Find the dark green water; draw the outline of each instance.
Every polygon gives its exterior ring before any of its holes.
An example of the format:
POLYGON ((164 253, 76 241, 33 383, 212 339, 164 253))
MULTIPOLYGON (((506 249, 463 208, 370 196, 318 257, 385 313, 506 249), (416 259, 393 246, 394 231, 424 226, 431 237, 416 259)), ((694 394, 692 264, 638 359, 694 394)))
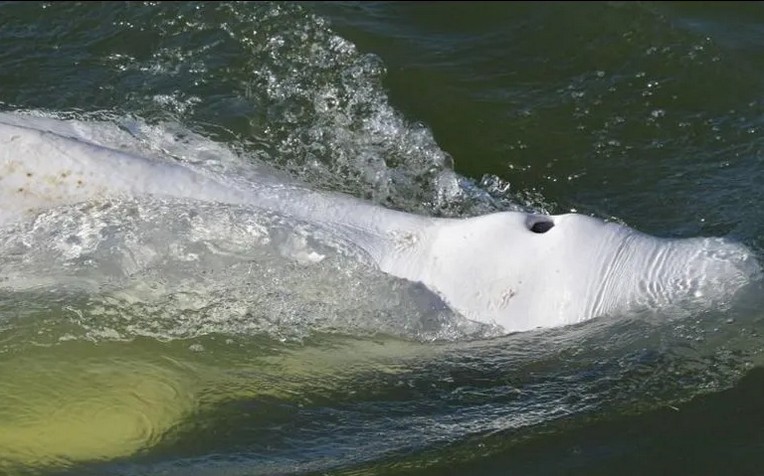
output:
MULTIPOLYGON (((416 291, 338 260, 308 274, 284 266, 271 254, 255 255, 213 237, 198 242, 231 247, 226 259, 204 254, 182 220, 190 210, 145 208, 137 218, 117 210, 104 217, 82 211, 50 219, 50 228, 1 231, 0 358, 0 472, 15 474, 450 474, 762 474, 764 463, 763 301, 759 287, 727 309, 680 318, 653 315, 494 338, 488 333, 427 331, 409 303, 416 291), (137 227, 115 244, 88 244, 93 223, 119 230, 123 220, 137 227), (182 249, 201 257, 198 261, 141 265, 143 252, 182 249), (58 275, 78 278, 76 290, 16 284, 58 275), (100 256, 106 245, 131 252, 130 266, 100 256), (23 243, 41 256, 10 256, 23 243), (60 227, 83 242, 54 238, 60 227), (50 239, 63 258, 45 254, 50 239), (177 236, 156 231, 167 225, 177 236)), ((519 207, 559 214, 571 210, 620 221, 658 236, 730 236, 761 252, 764 247, 764 11, 758 4, 685 3, 433 4, 376 2, 300 4, 0 4, 0 107, 77 119, 100 128, 104 119, 127 131, 140 146, 217 168, 220 154, 273 165, 318 188, 342 191, 415 213, 458 217, 519 207)), ((193 210, 206 229, 233 229, 250 219, 227 209, 193 210)))

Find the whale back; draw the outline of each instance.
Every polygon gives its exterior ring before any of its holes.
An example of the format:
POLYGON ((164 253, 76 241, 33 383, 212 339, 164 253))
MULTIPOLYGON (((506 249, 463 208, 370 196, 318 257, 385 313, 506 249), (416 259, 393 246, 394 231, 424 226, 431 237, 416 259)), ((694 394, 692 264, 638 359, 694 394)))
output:
POLYGON ((430 224, 434 219, 387 209, 346 195, 313 190, 278 174, 263 173, 264 167, 254 168, 259 172, 249 179, 217 173, 191 164, 139 155, 130 150, 120 150, 94 142, 90 136, 67 122, 44 118, 0 114, 0 224, 34 216, 40 212, 55 207, 107 199, 149 196, 249 206, 287 216, 318 226, 354 244, 384 270, 399 277, 406 277, 386 265, 405 255, 408 263, 413 265, 424 236, 430 224))
POLYGON ((0 223, 58 206, 118 196, 139 196, 148 194, 164 196, 196 198, 234 203, 246 203, 246 198, 238 191, 224 186, 212 178, 183 166, 173 166, 126 152, 102 146, 73 137, 68 137, 52 131, 19 124, 8 123, 4 116, 0 122, 0 223))

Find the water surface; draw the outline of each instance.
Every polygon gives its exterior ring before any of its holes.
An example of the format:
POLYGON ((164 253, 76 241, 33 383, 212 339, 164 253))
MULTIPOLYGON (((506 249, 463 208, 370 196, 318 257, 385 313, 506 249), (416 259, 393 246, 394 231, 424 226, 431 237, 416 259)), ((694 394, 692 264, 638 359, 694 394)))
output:
MULTIPOLYGON (((721 309, 681 316, 653 313, 500 337, 494 329, 470 326, 446 310, 428 312, 422 288, 371 271, 307 229, 235 207, 138 199, 54 210, 0 232, 0 469, 9 474, 278 474, 282 473, 393 474, 758 474, 762 465, 762 295, 760 286, 721 309), (294 258, 305 247, 329 257, 316 267, 294 258)), ((468 216, 500 210, 576 211, 618 221, 660 237, 725 236, 743 242, 761 255, 764 241, 763 12, 757 4, 671 3, 500 4, 336 3, 304 4, 147 4, 0 3, 0 108, 73 120, 104 141, 165 160, 184 161, 247 179, 264 163, 319 189, 346 192, 390 207, 433 216, 468 216)))

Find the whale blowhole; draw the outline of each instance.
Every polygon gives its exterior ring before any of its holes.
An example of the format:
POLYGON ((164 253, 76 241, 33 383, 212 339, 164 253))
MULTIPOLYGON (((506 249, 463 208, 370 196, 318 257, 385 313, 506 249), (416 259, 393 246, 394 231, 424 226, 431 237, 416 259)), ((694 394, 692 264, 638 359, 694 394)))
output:
POLYGON ((543 216, 531 216, 527 223, 528 229, 534 233, 541 234, 545 233, 555 226, 554 222, 551 218, 543 216))

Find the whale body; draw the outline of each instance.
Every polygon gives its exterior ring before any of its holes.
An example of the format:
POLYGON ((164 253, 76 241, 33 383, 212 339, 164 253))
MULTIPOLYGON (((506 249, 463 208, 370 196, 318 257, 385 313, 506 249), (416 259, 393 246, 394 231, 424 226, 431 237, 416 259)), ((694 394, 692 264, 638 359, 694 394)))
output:
POLYGON ((253 180, 231 177, 185 163, 159 160, 91 142, 68 129, 64 121, 6 113, 0 115, 0 226, 35 216, 42 211, 59 206, 122 197, 155 196, 243 205, 278 213, 315 224, 356 245, 384 273, 426 285, 456 311, 471 320, 500 325, 508 332, 566 325, 601 316, 684 303, 712 307, 728 299, 761 272, 752 252, 741 244, 720 238, 665 239, 646 235, 628 227, 577 214, 549 216, 517 212, 501 212, 470 218, 435 218, 392 210, 342 194, 313 190, 301 184, 268 176, 253 180))

